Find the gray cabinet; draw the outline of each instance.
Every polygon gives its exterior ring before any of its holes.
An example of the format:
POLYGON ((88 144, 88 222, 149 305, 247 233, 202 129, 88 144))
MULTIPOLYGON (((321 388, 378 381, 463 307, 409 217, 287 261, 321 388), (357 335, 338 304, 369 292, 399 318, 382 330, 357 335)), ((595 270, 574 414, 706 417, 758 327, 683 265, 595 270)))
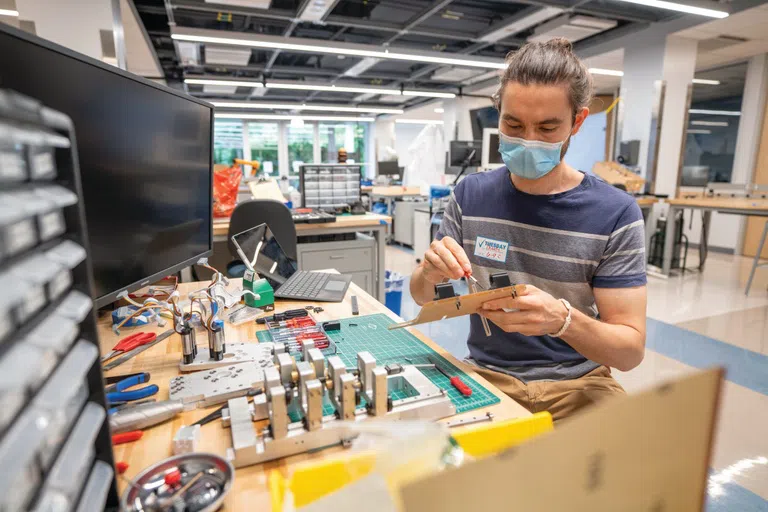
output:
POLYGON ((374 294, 375 290, 373 277, 376 267, 376 252, 373 238, 362 234, 358 233, 355 240, 332 242, 325 242, 297 244, 297 257, 300 270, 308 271, 334 269, 343 274, 352 276, 352 281, 370 294, 374 294))
POLYGON ((426 203, 422 201, 398 201, 395 203, 394 224, 394 240, 402 245, 414 246, 414 212, 417 208, 424 207, 426 203))

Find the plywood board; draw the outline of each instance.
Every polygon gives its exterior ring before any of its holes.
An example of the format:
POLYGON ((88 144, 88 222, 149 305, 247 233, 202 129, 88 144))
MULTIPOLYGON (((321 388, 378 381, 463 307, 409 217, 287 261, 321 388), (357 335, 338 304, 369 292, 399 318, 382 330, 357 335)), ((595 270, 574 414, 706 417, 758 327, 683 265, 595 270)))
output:
POLYGON ((411 321, 390 325, 388 329, 395 329, 461 316, 476 313, 483 303, 493 300, 514 297, 525 292, 525 284, 512 286, 489 290, 428 302, 421 309, 416 317, 411 321))
POLYGON ((703 510, 714 429, 724 371, 718 368, 699 372, 634 396, 614 398, 558 426, 553 432, 545 434, 500 455, 467 464, 457 469, 433 475, 404 487, 401 495, 405 511, 436 510, 443 512, 463 512, 469 510, 520 510, 553 511, 574 510, 607 511, 694 511, 703 510))

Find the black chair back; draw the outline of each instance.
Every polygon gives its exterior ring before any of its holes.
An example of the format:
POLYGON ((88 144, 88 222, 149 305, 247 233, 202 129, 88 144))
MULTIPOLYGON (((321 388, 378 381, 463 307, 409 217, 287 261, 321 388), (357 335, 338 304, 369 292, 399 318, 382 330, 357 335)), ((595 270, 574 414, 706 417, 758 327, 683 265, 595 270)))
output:
POLYGON ((273 200, 255 199, 242 202, 237 205, 231 216, 227 242, 230 254, 236 259, 240 258, 231 240, 232 236, 263 223, 267 224, 286 254, 292 259, 297 260, 297 251, 296 230, 290 210, 283 203, 273 200))

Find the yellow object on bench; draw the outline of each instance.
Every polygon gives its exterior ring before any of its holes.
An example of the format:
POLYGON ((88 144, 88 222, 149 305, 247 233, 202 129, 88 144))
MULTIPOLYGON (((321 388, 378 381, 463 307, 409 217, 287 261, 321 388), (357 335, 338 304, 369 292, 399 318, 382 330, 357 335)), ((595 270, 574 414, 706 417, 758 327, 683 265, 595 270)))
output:
MULTIPOLYGON (((376 451, 366 451, 337 457, 330 460, 308 463, 294 470, 290 477, 284 478, 279 470, 273 470, 269 476, 269 487, 273 512, 282 510, 287 493, 292 494, 295 508, 305 506, 346 486, 368 475, 376 464, 376 451)), ((494 454, 513 447, 538 435, 553 429, 551 414, 544 412, 535 414, 531 417, 494 422, 473 427, 467 426, 451 435, 467 454, 476 458, 494 454)), ((398 478, 388 478, 391 490, 393 481, 403 481, 398 478)), ((411 475, 401 475, 408 481, 412 480, 411 475)))

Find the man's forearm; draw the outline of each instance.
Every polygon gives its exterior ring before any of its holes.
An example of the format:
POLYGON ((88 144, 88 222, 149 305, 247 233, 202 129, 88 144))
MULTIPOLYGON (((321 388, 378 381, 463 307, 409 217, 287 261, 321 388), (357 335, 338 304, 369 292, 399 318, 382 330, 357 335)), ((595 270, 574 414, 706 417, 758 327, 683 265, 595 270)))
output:
POLYGON ((637 366, 642 360, 644 356, 645 333, 628 325, 610 324, 591 318, 574 308, 572 308, 572 322, 565 333, 561 338, 581 354, 587 358, 598 363, 624 371, 627 371, 637 366))
POLYGON ((413 298, 416 303, 421 306, 425 303, 433 299, 434 295, 434 285, 427 281, 423 273, 423 266, 418 266, 412 275, 410 283, 410 291, 413 298))

